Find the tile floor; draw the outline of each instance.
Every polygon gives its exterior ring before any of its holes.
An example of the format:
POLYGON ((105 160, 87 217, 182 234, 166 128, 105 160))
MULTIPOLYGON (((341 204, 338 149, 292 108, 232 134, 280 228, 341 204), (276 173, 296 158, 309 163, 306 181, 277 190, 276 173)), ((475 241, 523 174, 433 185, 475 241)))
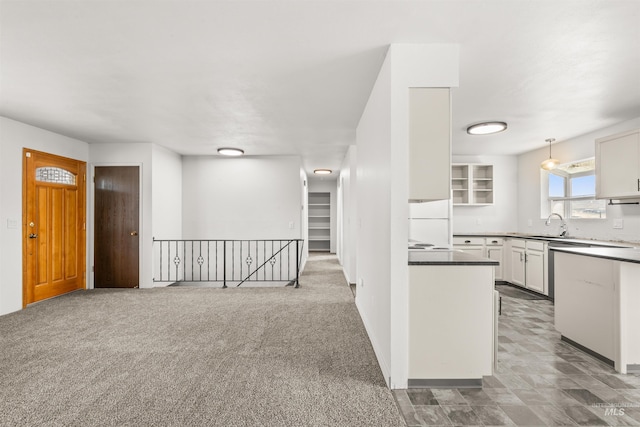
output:
POLYGON ((491 426, 506 425, 539 426, 575 426, 640 425, 640 375, 620 375, 604 363, 561 341, 553 325, 553 306, 550 301, 526 299, 526 294, 519 298, 502 294, 502 314, 499 320, 499 344, 498 367, 495 375, 483 378, 483 389, 423 389, 395 390, 394 395, 408 426, 491 426))

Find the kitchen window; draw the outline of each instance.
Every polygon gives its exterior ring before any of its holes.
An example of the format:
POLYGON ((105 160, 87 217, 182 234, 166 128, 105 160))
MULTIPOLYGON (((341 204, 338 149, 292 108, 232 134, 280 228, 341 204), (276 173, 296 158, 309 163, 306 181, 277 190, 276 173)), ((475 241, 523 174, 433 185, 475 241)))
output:
POLYGON ((548 190, 543 197, 541 217, 545 218, 552 213, 557 213, 565 218, 576 219, 606 219, 606 200, 595 200, 595 158, 563 164, 550 171, 542 171, 542 180, 548 190))

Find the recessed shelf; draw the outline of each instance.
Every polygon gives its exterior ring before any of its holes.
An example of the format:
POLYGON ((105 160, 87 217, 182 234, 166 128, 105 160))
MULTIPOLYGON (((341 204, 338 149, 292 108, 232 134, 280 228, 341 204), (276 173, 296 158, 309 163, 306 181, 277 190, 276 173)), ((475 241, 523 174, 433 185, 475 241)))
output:
POLYGON ((310 251, 330 251, 330 193, 326 192, 310 192, 308 195, 308 242, 310 251))

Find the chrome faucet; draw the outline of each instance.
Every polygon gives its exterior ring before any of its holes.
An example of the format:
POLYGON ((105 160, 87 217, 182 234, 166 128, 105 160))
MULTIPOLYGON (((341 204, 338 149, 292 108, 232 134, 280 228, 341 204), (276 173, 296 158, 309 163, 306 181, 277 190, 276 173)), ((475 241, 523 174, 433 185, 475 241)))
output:
POLYGON ((551 219, 553 216, 557 216, 561 221, 561 230, 560 237, 565 237, 567 233, 568 230, 566 222, 560 214, 554 212, 549 215, 545 223, 546 226, 549 226, 551 223, 551 219))

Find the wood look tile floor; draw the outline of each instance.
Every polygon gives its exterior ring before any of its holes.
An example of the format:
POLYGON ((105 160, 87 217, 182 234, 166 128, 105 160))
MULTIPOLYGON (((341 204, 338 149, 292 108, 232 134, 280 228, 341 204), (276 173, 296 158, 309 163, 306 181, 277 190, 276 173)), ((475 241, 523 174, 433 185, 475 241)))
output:
POLYGON ((549 300, 532 300, 524 291, 502 293, 502 314, 499 319, 499 343, 498 366, 495 375, 483 378, 483 389, 422 389, 394 390, 394 396, 408 426, 501 426, 508 425, 531 426, 612 426, 623 425, 640 426, 640 375, 616 373, 610 366, 560 340, 560 334, 554 330, 554 306, 549 300))

